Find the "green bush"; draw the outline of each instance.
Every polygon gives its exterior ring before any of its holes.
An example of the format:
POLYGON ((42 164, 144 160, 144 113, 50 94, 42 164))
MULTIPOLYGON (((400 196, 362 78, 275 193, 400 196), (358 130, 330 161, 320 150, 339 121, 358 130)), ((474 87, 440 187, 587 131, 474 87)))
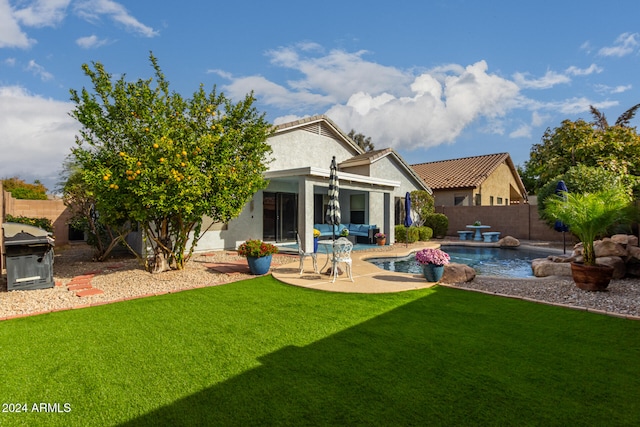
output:
POLYGON ((433 231, 430 227, 424 226, 420 226, 422 227, 418 227, 419 235, 419 241, 426 241, 430 240, 433 236, 433 231))
POLYGON ((46 218, 33 218, 22 216, 14 216, 7 214, 4 221, 9 222, 18 223, 35 226, 45 230, 52 233, 54 231, 52 223, 50 219, 46 218))
POLYGON ((418 227, 409 227, 407 231, 408 241, 408 243, 413 243, 419 240, 419 231, 418 227))
POLYGON ((449 223, 448 218, 443 214, 439 213, 435 213, 426 217, 424 222, 424 226, 431 228, 433 233, 433 236, 437 238, 442 238, 446 236, 448 231, 449 223))
POLYGON ((3 189, 12 194, 12 197, 16 199, 35 200, 47 200, 46 187, 38 181, 36 181, 32 184, 27 183, 23 180, 16 177, 11 178, 6 178, 2 179, 3 189))
POLYGON ((398 242, 404 242, 406 241, 407 233, 407 228, 402 225, 396 225, 395 228, 395 241, 398 242))

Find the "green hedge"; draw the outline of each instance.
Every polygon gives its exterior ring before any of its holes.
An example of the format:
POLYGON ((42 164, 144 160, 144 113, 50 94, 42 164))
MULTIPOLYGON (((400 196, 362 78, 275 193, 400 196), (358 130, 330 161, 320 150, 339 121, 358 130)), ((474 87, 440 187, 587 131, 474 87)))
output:
POLYGON ((402 243, 408 242, 409 243, 413 243, 417 241, 426 241, 430 239, 433 234, 432 230, 428 227, 411 227, 407 228, 402 225, 396 225, 395 228, 395 242, 402 243))
POLYGON ((35 226, 45 230, 52 233, 54 231, 52 223, 50 219, 46 218, 33 218, 22 216, 14 216, 7 214, 4 221, 9 222, 18 223, 35 226))
POLYGON ((433 231, 433 235, 437 238, 444 238, 447 234, 449 223, 448 219, 445 214, 437 213, 429 215, 425 218, 424 225, 431 228, 433 231))

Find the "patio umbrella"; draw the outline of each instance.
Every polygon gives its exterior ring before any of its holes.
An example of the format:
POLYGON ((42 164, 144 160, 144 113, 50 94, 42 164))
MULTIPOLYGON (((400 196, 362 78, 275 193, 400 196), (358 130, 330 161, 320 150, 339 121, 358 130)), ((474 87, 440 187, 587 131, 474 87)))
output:
MULTIPOLYGON (((563 233, 563 253, 567 254, 566 253, 566 246, 565 233, 569 230, 568 226, 561 221, 560 220, 556 220, 554 227, 555 230, 563 233)), ((566 194, 568 191, 567 187, 564 181, 560 180, 557 184, 555 194, 561 197, 566 200, 566 194)))
MULTIPOLYGON (((336 226, 340 225, 341 221, 341 214, 339 200, 339 181, 337 173, 337 168, 335 156, 333 156, 330 168, 329 185, 328 196, 329 194, 329 201, 325 217, 325 222, 332 225, 332 237, 333 243, 335 246, 335 238, 336 226)), ((335 263, 334 261, 332 268, 336 267, 335 263)))
POLYGON ((404 226, 407 228, 406 233, 406 245, 408 248, 408 227, 412 226, 411 211, 411 200, 410 193, 406 191, 405 198, 405 211, 404 226))
POLYGON ((329 201, 325 217, 325 222, 334 226, 332 227, 333 233, 333 238, 335 239, 336 226, 341 223, 341 214, 339 200, 339 181, 337 173, 337 167, 335 157, 334 155, 330 167, 329 188, 328 193, 329 197, 329 201))

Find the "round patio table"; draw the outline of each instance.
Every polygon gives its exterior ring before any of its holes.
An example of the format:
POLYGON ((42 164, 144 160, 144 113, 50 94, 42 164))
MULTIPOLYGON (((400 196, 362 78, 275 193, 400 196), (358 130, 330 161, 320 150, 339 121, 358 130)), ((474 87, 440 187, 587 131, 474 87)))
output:
POLYGON ((482 230, 491 228, 490 226, 486 225, 466 225, 467 228, 474 229, 475 231, 474 237, 473 240, 476 241, 482 241, 481 229, 482 230))

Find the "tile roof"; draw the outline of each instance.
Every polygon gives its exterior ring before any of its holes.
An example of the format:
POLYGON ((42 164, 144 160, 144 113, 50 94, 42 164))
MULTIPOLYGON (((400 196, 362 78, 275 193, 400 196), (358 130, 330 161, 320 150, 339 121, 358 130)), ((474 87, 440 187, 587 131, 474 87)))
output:
POLYGON ((416 164, 411 166, 416 172, 427 184, 431 188, 436 190, 440 189, 469 188, 477 187, 493 173, 502 163, 507 162, 507 164, 518 179, 520 179, 508 153, 493 154, 416 164))

